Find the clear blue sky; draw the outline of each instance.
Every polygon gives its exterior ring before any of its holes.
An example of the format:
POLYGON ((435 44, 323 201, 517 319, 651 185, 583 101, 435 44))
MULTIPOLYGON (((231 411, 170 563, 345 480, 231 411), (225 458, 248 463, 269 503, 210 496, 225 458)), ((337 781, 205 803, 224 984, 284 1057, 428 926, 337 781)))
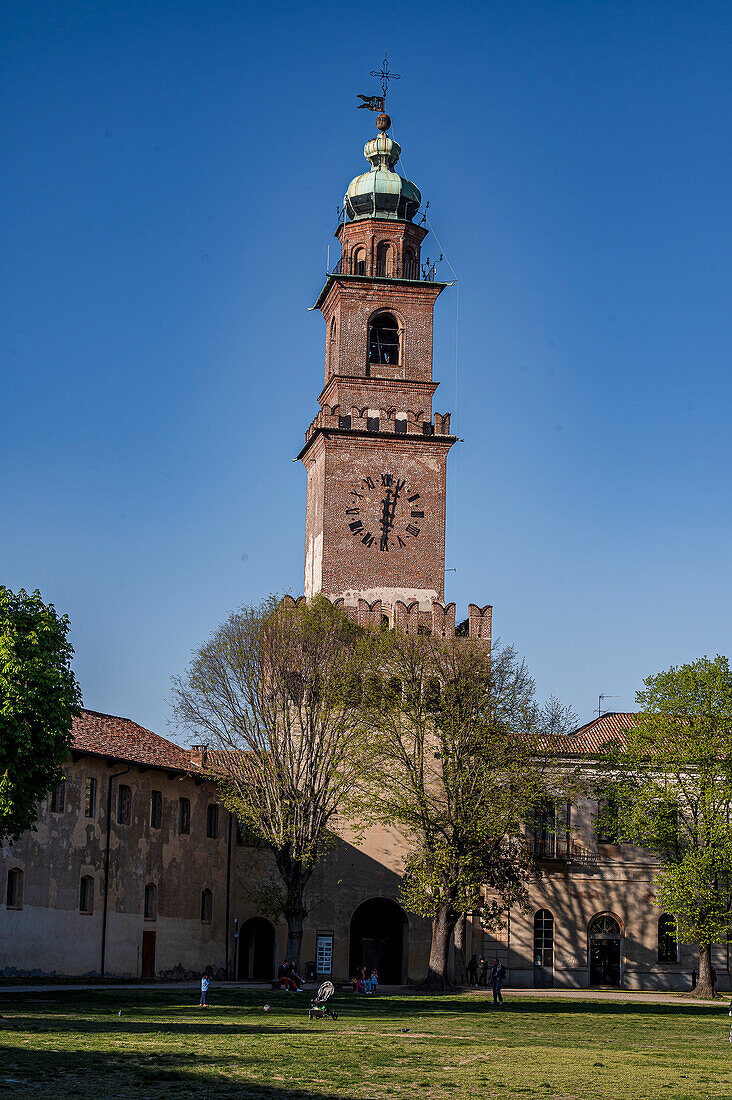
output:
POLYGON ((0 29, 4 126, 2 198, 2 525, 0 579, 13 588, 36 589, 72 618, 77 672, 87 707, 127 715, 168 736, 170 678, 230 609, 274 591, 302 589, 305 476, 296 456, 322 384, 323 323, 306 309, 317 297, 343 188, 365 165, 361 155, 375 116, 355 109, 355 94, 379 91, 370 76, 387 47, 399 80, 388 102, 406 173, 419 185, 442 245, 459 277, 459 383, 455 402, 456 289, 446 290, 436 309, 436 408, 453 410, 458 435, 448 483, 448 599, 493 603, 496 631, 526 655, 542 696, 554 692, 588 719, 604 691, 609 709, 631 709, 642 677, 671 664, 730 649, 732 530, 729 481, 732 464, 730 353, 731 4, 704 0, 342 4, 243 3, 238 0, 5 2, 0 29))

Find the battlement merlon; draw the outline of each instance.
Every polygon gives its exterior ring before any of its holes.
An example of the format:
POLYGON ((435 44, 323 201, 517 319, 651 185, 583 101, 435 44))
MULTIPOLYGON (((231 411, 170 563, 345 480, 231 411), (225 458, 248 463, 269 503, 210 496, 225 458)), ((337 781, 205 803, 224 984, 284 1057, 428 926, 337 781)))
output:
MULTIPOLYGON (((327 596, 334 605, 342 608, 353 622, 376 629, 395 627, 408 634, 430 633, 437 637, 446 639, 457 636, 467 636, 478 641, 490 650, 492 638, 492 605, 468 605, 468 619, 456 626, 456 608, 454 602, 445 604, 433 599, 428 606, 417 600, 409 602, 398 600, 392 602, 377 598, 372 601, 354 594, 353 598, 327 596)), ((297 597, 285 596, 283 600, 291 602, 293 606, 307 600, 304 596, 297 597)))
POLYGON ((427 442, 447 443, 450 447, 458 438, 450 434, 450 413, 435 413, 430 420, 422 420, 420 410, 399 413, 393 408, 375 410, 352 408, 342 415, 339 407, 325 406, 316 416, 306 431, 305 444, 296 459, 302 459, 315 436, 322 432, 348 437, 353 436, 390 436, 397 439, 408 438, 412 443, 416 439, 427 442), (378 417, 373 418, 368 414, 372 411, 378 411, 378 417), (374 420, 378 426, 374 427, 374 420))

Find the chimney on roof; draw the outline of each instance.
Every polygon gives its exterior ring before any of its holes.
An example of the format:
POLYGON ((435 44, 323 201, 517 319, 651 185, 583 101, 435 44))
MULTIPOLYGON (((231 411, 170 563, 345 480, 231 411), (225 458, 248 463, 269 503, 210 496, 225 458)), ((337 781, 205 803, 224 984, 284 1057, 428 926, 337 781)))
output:
POLYGON ((192 762, 201 767, 206 767, 208 754, 208 746, 206 743, 201 745, 192 745, 190 751, 192 762))

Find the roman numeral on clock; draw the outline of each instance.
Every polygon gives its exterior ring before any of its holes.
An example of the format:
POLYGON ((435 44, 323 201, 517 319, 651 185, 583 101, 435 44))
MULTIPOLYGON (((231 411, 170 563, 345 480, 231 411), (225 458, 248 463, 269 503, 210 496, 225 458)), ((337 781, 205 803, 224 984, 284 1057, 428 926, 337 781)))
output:
POLYGON ((420 493, 416 493, 406 499, 409 501, 407 502, 412 503, 420 498, 420 493))
POLYGON ((370 532, 367 532, 360 541, 364 544, 369 547, 373 545, 375 538, 370 532))
POLYGON ((358 534, 363 528, 363 522, 360 520, 359 520, 349 523, 349 527, 353 534, 358 534))
POLYGON ((362 479, 362 480, 367 487, 371 490, 375 489, 375 485, 371 477, 366 477, 362 479))
POLYGON ((360 510, 358 507, 345 508, 345 515, 358 515, 360 510))
POLYGON ((424 519, 424 511, 412 510, 410 514, 412 518, 417 518, 424 519))
POLYGON ((381 473, 381 482, 382 486, 389 487, 392 485, 393 479, 393 475, 389 473, 381 473))
POLYGON ((416 537, 420 534, 420 529, 414 524, 409 524, 406 528, 406 532, 412 536, 416 537))

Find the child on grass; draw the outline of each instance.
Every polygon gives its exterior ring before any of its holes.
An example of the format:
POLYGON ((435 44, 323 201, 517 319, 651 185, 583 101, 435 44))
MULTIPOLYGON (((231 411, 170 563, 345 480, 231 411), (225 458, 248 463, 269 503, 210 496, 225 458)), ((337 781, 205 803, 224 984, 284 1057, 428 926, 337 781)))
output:
POLYGON ((204 974, 201 979, 201 997, 199 1007, 209 1007, 207 1003, 207 994, 210 984, 209 978, 204 974))

